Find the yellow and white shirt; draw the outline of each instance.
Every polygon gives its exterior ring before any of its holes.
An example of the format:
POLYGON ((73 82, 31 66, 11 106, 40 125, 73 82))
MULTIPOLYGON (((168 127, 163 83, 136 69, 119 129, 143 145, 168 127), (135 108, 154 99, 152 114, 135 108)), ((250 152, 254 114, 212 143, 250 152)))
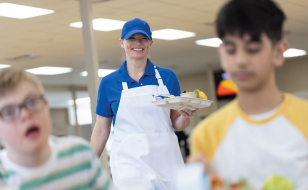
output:
POLYGON ((199 153, 204 155, 211 160, 214 168, 223 179, 234 181, 244 178, 253 186, 257 189, 261 189, 267 177, 274 175, 278 175, 286 177, 293 181, 297 190, 308 190, 308 102, 302 99, 286 94, 285 93, 283 103, 272 116, 264 120, 258 121, 253 120, 240 109, 236 100, 235 100, 213 114, 198 124, 192 135, 191 150, 193 155, 199 153))

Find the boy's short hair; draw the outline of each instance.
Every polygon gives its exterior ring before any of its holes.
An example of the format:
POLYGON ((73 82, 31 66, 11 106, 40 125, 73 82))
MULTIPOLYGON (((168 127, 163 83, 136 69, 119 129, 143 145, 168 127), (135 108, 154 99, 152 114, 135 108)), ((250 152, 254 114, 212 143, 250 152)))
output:
POLYGON ((10 91, 15 89, 16 88, 23 82, 28 82, 36 86, 38 89, 42 94, 44 93, 44 89, 42 84, 38 78, 36 76, 21 69, 20 69, 9 67, 10 68, 6 68, 0 69, 0 97, 3 96, 10 91))
POLYGON ((234 34, 239 34, 241 38, 245 34, 249 34, 252 41, 260 41, 260 37, 262 33, 265 33, 271 40, 274 45, 277 42, 282 39, 283 22, 285 21, 286 17, 284 13, 276 3, 271 0, 232 0, 223 6, 218 15, 216 22, 216 28, 219 38, 223 38, 227 33, 234 34))

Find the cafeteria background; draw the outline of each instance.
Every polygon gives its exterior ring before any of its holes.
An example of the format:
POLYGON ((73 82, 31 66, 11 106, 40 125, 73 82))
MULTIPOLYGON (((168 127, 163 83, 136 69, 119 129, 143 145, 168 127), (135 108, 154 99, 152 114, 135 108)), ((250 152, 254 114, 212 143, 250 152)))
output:
MULTIPOLYGON (((53 126, 53 134, 57 136, 72 135, 81 136, 89 141, 96 116, 95 111, 98 86, 101 78, 118 68, 125 59, 124 51, 119 47, 118 41, 122 27, 125 22, 134 18, 140 18, 150 23, 154 41, 149 58, 157 65, 172 69, 179 78, 182 91, 191 91, 198 89, 205 92, 210 100, 215 102, 211 107, 201 109, 192 117, 190 125, 184 132, 178 134, 183 157, 185 158, 189 152, 189 136, 193 128, 204 118, 233 99, 236 93, 235 89, 228 85, 229 80, 220 67, 220 62, 217 52, 217 48, 221 42, 215 35, 214 20, 219 9, 227 0, 129 0, 15 0, 0 1, 0 68, 9 67, 22 68, 38 76, 43 83, 46 90, 46 96, 50 103, 53 126)), ((276 0, 287 15, 287 21, 285 25, 284 36, 290 43, 290 49, 283 54, 287 58, 285 66, 278 70, 276 77, 279 89, 303 98, 308 99, 308 55, 308 0, 276 0)), ((107 166, 111 146, 113 129, 104 153, 100 160, 107 166)))

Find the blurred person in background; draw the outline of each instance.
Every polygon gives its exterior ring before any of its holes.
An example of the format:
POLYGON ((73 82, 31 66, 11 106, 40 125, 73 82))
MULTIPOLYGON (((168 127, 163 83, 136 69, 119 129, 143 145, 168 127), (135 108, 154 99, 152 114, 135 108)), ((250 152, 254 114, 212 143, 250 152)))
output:
POLYGON ((178 139, 178 141, 182 155, 184 160, 185 160, 188 155, 189 157, 190 152, 189 154, 189 150, 188 137, 184 131, 176 131, 175 133, 178 139))
POLYGON ((0 151, 0 189, 7 187, 11 189, 29 190, 36 189, 45 190, 70 189, 95 190, 99 189, 110 190, 114 190, 111 180, 103 169, 97 157, 91 148, 88 142, 78 137, 66 137, 58 138, 50 135, 52 127, 49 112, 48 102, 44 97, 44 90, 42 84, 34 75, 22 70, 11 68, 0 69, 0 140, 2 145, 6 148, 0 151))
POLYGON ((232 0, 222 7, 218 15, 216 26, 218 36, 223 42, 218 49, 222 67, 236 85, 238 89, 237 98, 198 124, 192 135, 191 151, 193 155, 202 154, 209 162, 206 167, 210 173, 215 173, 225 180, 237 181, 244 177, 256 189, 262 189, 264 181, 271 175, 277 175, 285 177, 293 182, 296 190, 308 190, 308 102, 304 100, 280 91, 277 86, 275 79, 275 70, 283 66, 285 59, 283 54, 288 48, 288 43, 283 37, 283 24, 285 20, 285 15, 278 5, 270 0, 232 0))
POLYGON ((111 124, 113 119, 114 130, 114 134, 111 152, 110 163, 113 180, 116 186, 121 190, 175 190, 174 183, 178 168, 184 165, 183 159, 181 155, 177 137, 174 132, 183 130, 189 125, 191 116, 198 110, 192 111, 186 109, 179 111, 155 106, 152 102, 153 98, 152 95, 170 95, 180 96, 181 92, 178 78, 172 70, 154 65, 147 57, 153 43, 151 30, 148 23, 138 18, 136 18, 124 24, 119 41, 126 54, 126 60, 118 70, 103 78, 100 84, 96 111, 97 119, 91 138, 91 145, 97 155, 101 155, 109 136, 111 124))

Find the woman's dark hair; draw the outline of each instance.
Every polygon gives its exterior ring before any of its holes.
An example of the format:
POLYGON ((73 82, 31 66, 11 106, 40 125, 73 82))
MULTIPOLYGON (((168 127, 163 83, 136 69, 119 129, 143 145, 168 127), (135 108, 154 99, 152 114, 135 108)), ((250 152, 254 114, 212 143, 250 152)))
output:
POLYGON ((216 21, 216 28, 219 38, 223 38, 227 33, 234 34, 239 34, 241 37, 245 34, 250 34, 252 41, 260 41, 260 37, 262 33, 265 33, 271 40, 274 43, 282 39, 283 22, 285 21, 286 17, 284 13, 276 3, 271 0, 232 0, 221 8, 216 21))

